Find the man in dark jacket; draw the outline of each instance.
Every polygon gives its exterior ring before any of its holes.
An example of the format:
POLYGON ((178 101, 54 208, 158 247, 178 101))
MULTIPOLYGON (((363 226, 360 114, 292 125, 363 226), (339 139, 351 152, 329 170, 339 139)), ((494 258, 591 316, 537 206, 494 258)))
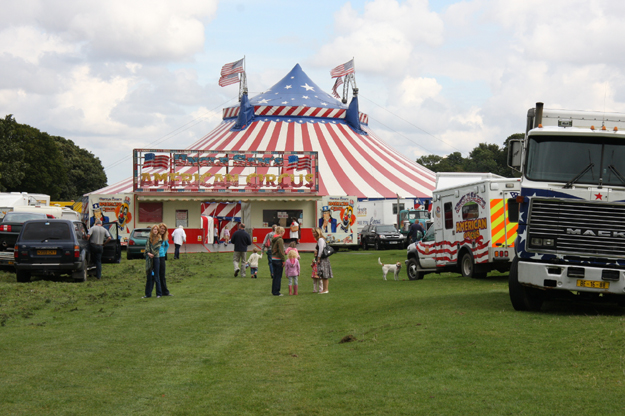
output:
POLYGON ((252 244, 251 238, 245 230, 245 225, 241 222, 238 230, 232 234, 231 238, 231 242, 234 246, 233 262, 235 271, 233 276, 237 277, 243 266, 243 269, 241 273, 242 277, 245 277, 245 271, 246 257, 248 246, 252 244))

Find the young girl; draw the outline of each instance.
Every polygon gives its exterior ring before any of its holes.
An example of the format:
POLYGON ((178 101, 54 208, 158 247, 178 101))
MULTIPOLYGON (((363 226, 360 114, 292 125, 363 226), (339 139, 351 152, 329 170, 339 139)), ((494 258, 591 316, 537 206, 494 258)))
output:
MULTIPOLYGON (((321 281, 317 273, 317 263, 315 259, 314 258, 311 264, 312 271, 313 289, 313 293, 317 293, 317 292, 321 291, 321 281)), ((315 258, 316 256, 316 250, 315 252, 315 258)))
POLYGON ((291 242, 288 248, 286 248, 285 253, 288 257, 288 255, 290 251, 294 251, 298 254, 296 254, 296 258, 299 260, 300 258, 299 253, 296 247, 296 243, 295 242, 291 242))
POLYGON ((257 278, 258 264, 260 258, 261 260, 262 256, 262 251, 259 255, 260 250, 259 249, 255 247, 253 250, 253 254, 251 255, 250 256, 247 262, 247 266, 249 266, 250 270, 251 278, 257 278))
POLYGON ((172 296, 169 291, 167 287, 166 280, 166 265, 167 253, 169 246, 169 239, 168 228, 164 222, 159 225, 159 234, 161 238, 161 246, 159 252, 159 276, 162 294, 162 295, 167 296, 172 296))
POLYGON ((146 281, 145 296, 142 298, 149 298, 152 296, 152 292, 155 282, 156 284, 156 290, 157 298, 160 298, 162 294, 161 290, 160 277, 159 273, 160 269, 159 253, 162 242, 159 231, 159 225, 154 225, 151 229, 149 238, 146 243, 145 254, 146 252, 146 267, 145 265, 147 281, 146 281))
POLYGON ((298 295, 298 277, 300 273, 300 265, 298 259, 298 255, 297 250, 290 250, 288 253, 286 262, 285 263, 285 271, 289 281, 289 295, 298 295))

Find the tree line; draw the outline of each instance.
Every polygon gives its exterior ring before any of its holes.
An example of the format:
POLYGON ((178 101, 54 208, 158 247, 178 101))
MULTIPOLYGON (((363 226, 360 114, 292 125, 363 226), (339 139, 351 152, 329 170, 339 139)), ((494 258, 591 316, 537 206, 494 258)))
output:
POLYGON ((40 193, 50 195, 52 200, 77 200, 87 193, 107 186, 107 179, 101 161, 89 151, 76 146, 73 141, 57 136, 50 135, 26 124, 18 124, 12 115, 7 115, 4 119, 0 119, 0 192, 17 192, 40 193))
POLYGON ((501 147, 496 144, 481 143, 472 150, 467 158, 463 157, 460 152, 453 152, 446 156, 432 155, 426 155, 421 157, 416 160, 419 164, 435 172, 470 172, 493 173, 505 177, 517 177, 521 174, 507 166, 508 143, 512 139, 525 137, 523 133, 518 133, 509 136, 501 147))

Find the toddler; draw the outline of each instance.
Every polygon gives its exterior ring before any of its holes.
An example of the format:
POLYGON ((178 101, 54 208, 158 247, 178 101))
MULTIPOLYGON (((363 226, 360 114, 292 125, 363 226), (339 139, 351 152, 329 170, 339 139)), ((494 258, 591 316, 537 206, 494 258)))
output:
POLYGON ((285 253, 288 257, 288 253, 292 251, 295 251, 296 255, 296 257, 299 261, 300 258, 299 253, 296 247, 296 242, 291 242, 288 248, 286 248, 285 253))
POLYGON ((257 278, 258 265, 258 261, 262 258, 262 253, 258 248, 254 247, 253 252, 253 253, 249 258, 246 264, 246 268, 250 266, 250 270, 251 278, 257 278))
POLYGON ((287 255, 287 259, 285 263, 285 273, 288 278, 289 282, 289 295, 298 295, 298 277, 300 273, 300 266, 298 258, 298 254, 297 250, 290 250, 287 255))
POLYGON ((318 276, 317 271, 317 262, 313 259, 312 263, 311 264, 312 271, 313 287, 313 293, 321 292, 322 288, 322 284, 321 280, 318 276))

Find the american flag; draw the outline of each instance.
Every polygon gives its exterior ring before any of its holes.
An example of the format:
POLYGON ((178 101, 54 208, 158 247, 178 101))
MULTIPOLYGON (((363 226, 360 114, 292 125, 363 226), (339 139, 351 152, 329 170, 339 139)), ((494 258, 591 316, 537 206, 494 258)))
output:
POLYGON ((233 84, 239 83, 240 79, 238 73, 232 73, 234 74, 225 75, 221 76, 219 80, 219 85, 222 87, 233 84))
POLYGON ((237 61, 230 63, 226 64, 222 67, 220 75, 223 77, 223 76, 228 75, 235 73, 240 73, 244 72, 243 66, 244 60, 244 58, 237 61))
POLYGON ((295 169, 296 170, 311 170, 311 160, 310 156, 303 156, 299 157, 298 155, 288 155, 288 163, 286 169, 289 170, 295 169))
POLYGON ((338 87, 342 84, 343 84, 343 80, 342 77, 338 77, 332 89, 333 94, 337 99, 341 97, 340 96, 337 91, 338 87))
POLYGON ((346 63, 338 66, 331 71, 331 76, 332 78, 341 77, 348 74, 356 72, 354 70, 354 60, 352 59, 346 63))
POLYGON ((145 168, 152 167, 150 168, 165 169, 169 169, 169 156, 165 155, 156 155, 153 153, 146 153, 144 156, 144 162, 142 167, 145 168))

